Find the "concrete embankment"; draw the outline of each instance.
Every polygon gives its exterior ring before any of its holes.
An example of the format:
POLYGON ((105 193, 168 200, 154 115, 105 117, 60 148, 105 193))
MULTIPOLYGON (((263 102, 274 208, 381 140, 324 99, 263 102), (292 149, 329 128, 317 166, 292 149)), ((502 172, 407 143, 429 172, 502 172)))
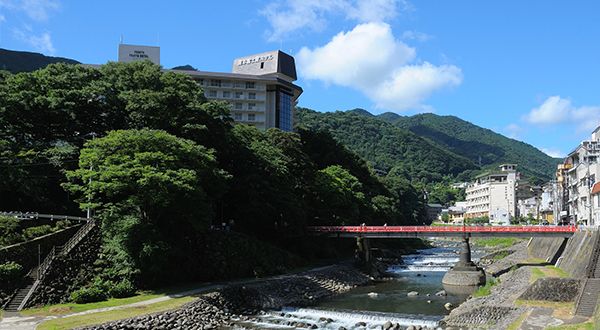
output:
POLYGON ((199 299, 175 310, 127 319, 90 327, 85 329, 186 329, 190 328, 199 329, 215 329, 221 326, 231 325, 237 320, 250 320, 252 316, 265 309, 274 309, 289 305, 301 306, 313 304, 320 299, 345 292, 357 286, 366 284, 370 282, 370 277, 350 265, 337 265, 318 270, 314 270, 292 275, 283 276, 244 284, 231 285, 219 290, 200 296, 199 299))

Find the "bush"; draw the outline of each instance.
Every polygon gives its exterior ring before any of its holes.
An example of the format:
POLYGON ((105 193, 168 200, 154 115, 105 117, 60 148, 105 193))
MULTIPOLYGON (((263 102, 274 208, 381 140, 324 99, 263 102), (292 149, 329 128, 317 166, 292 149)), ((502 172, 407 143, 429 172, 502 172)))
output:
POLYGON ((6 263, 0 264, 0 283, 5 284, 13 283, 20 280, 23 274, 23 268, 20 264, 11 261, 6 263))
POLYGON ((34 238, 49 234, 53 232, 52 227, 49 225, 41 225, 43 226, 39 226, 27 228, 23 231, 23 236, 26 240, 30 240, 34 238))
POLYGON ((110 295, 114 298, 124 298, 133 296, 136 292, 136 289, 134 285, 128 280, 124 280, 114 285, 110 288, 110 295))
POLYGON ((107 294, 98 287, 93 286, 86 288, 82 288, 71 293, 70 300, 75 303, 80 304, 95 302, 103 301, 107 299, 107 294))
POLYGON ((0 216, 0 246, 6 246, 14 244, 23 241, 21 234, 19 232, 19 220, 13 217, 4 216, 0 216))

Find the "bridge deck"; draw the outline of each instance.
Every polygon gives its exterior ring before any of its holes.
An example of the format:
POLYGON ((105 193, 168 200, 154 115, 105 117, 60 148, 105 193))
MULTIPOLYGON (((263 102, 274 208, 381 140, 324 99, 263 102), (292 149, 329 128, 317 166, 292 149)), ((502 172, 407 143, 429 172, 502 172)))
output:
POLYGON ((577 226, 318 226, 307 228, 312 233, 335 237, 396 238, 427 237, 538 237, 571 237, 577 230, 577 226))

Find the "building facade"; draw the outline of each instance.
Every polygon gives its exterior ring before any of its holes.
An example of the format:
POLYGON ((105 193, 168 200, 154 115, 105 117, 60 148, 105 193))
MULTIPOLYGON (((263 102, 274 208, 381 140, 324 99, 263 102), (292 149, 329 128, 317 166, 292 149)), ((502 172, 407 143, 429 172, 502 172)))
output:
POLYGON ((485 174, 477 177, 475 181, 470 183, 466 189, 466 197, 467 207, 465 215, 465 219, 470 219, 480 217, 489 217, 490 223, 505 225, 510 224, 510 220, 516 216, 516 188, 519 177, 516 171, 516 164, 502 164, 499 172, 485 174))
MULTIPOLYGON (((264 130, 270 128, 278 128, 285 131, 293 131, 295 107, 303 89, 293 83, 297 78, 294 58, 286 53, 277 50, 238 58, 233 61, 232 72, 215 72, 192 70, 167 70, 189 75, 193 79, 203 88, 206 97, 211 100, 217 100, 229 103, 232 117, 234 122, 248 124, 264 130)), ((119 48, 119 61, 128 62, 139 60, 149 60, 156 64, 160 64, 160 51, 158 47, 127 45, 121 44, 119 48)))
POLYGON ((561 209, 560 215, 563 222, 568 222, 594 226, 600 225, 594 216, 597 205, 593 200, 593 187, 600 176, 600 167, 598 160, 600 153, 600 126, 592 134, 591 139, 584 141, 567 156, 557 172, 557 180, 560 184, 559 191, 562 198, 561 209))

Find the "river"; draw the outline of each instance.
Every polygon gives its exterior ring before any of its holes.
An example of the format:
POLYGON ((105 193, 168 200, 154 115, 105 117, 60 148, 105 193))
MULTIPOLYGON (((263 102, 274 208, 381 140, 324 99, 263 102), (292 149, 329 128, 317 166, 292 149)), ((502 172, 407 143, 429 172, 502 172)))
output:
MULTIPOLYGON (((432 327, 436 327, 441 319, 450 312, 443 305, 450 303, 456 306, 466 300, 469 293, 457 293, 447 288, 447 296, 437 296, 436 293, 444 289, 441 282, 445 273, 458 259, 459 244, 452 242, 437 242, 435 247, 418 251, 418 254, 404 255, 402 263, 391 265, 388 269, 392 279, 371 285, 356 288, 348 292, 323 301, 315 306, 302 308, 290 306, 277 311, 270 311, 260 317, 260 322, 239 324, 247 328, 292 329, 298 327, 293 325, 316 325, 320 329, 335 329, 374 328, 382 325, 386 322, 398 323, 402 326, 418 325, 432 327), (410 291, 418 292, 418 296, 407 296, 410 291), (358 322, 364 322, 364 326, 357 327, 358 322)), ((474 262, 482 255, 476 249, 473 253, 474 262)))

